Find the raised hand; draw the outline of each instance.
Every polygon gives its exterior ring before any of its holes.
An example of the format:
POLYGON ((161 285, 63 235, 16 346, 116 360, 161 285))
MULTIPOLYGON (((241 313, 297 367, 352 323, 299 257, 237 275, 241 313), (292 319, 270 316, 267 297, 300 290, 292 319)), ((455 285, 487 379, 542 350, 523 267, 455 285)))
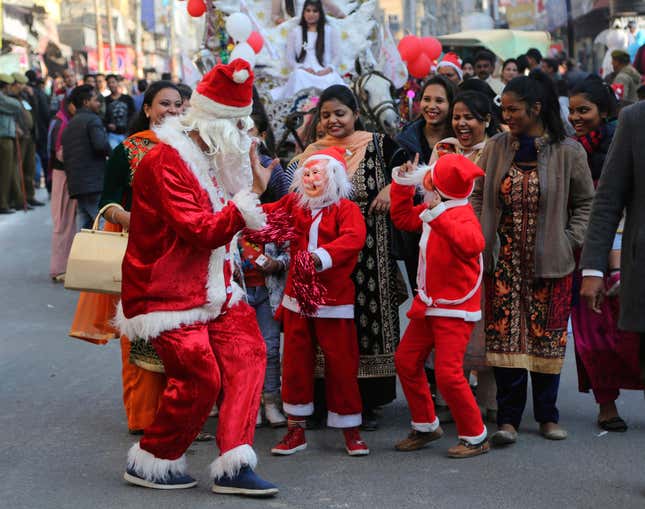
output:
POLYGON ((274 159, 267 168, 263 167, 258 156, 257 149, 257 142, 253 140, 249 153, 253 177, 253 182, 252 191, 259 195, 263 194, 267 187, 273 170, 279 163, 279 159, 274 159))

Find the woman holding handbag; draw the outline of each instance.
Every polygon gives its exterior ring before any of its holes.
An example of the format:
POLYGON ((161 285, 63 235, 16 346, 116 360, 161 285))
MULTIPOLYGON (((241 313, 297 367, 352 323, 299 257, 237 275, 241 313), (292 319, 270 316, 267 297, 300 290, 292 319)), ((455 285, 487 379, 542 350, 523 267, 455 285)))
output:
MULTIPOLYGON (((158 124, 168 115, 179 115, 182 111, 182 99, 177 87, 169 81, 159 81, 152 84, 145 93, 142 109, 129 128, 132 134, 115 148, 106 165, 103 191, 99 207, 106 221, 105 230, 120 231, 129 227, 130 217, 129 211, 132 195, 131 183, 141 159, 159 142, 151 127, 158 124)), ((123 397, 130 433, 138 433, 151 423, 156 413, 158 398, 165 386, 165 376, 142 368, 130 363, 130 339, 122 335, 121 339, 122 359, 123 397)), ((84 292, 80 296, 70 335, 98 343, 105 343, 117 335, 110 323, 113 317, 119 296, 84 292)))

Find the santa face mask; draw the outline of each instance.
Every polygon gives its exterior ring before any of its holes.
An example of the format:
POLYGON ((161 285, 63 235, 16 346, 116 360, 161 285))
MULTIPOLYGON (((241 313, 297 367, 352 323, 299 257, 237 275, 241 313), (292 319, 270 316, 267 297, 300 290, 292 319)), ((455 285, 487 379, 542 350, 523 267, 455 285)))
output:
POLYGON ((328 161, 322 160, 316 160, 309 163, 304 167, 302 176, 303 192, 310 198, 317 198, 322 196, 326 192, 329 182, 328 161))

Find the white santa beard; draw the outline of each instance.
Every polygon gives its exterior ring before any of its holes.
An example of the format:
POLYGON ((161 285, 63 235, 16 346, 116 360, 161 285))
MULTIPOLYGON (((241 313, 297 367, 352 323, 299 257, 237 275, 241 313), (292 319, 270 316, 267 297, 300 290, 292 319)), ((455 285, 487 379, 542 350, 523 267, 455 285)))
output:
POLYGON ((230 197, 243 190, 251 190, 253 183, 253 178, 249 154, 251 139, 247 131, 254 125, 249 116, 237 119, 220 119, 206 118, 197 110, 192 109, 180 120, 186 131, 197 131, 200 137, 209 149, 207 153, 212 164, 216 179, 219 185, 230 197))

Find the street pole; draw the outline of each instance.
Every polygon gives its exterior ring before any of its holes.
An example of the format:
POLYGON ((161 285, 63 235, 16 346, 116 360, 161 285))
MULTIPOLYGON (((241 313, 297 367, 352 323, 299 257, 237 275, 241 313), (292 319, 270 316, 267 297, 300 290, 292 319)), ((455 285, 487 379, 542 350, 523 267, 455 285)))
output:
POLYGON ((141 6, 141 0, 134 0, 135 18, 135 55, 136 77, 139 78, 143 78, 143 71, 142 73, 143 65, 142 40, 142 29, 141 6))
POLYGON ((109 37, 111 69, 111 73, 118 73, 118 64, 116 56, 116 46, 115 37, 112 14, 112 0, 107 0, 107 17, 109 37))
POLYGON ((569 58, 574 58, 575 48, 573 15, 572 10, 571 0, 566 0, 567 20, 567 30, 568 52, 569 58))
POLYGON ((99 0, 94 0, 96 23, 96 41, 97 49, 98 69, 99 73, 105 73, 105 60, 104 53, 102 25, 100 4, 99 0))
POLYGON ((171 77, 173 80, 175 76, 179 76, 178 69, 176 54, 176 40, 174 12, 174 2, 170 2, 168 7, 169 11, 169 24, 170 22, 169 32, 170 38, 169 36, 170 69, 171 77))

